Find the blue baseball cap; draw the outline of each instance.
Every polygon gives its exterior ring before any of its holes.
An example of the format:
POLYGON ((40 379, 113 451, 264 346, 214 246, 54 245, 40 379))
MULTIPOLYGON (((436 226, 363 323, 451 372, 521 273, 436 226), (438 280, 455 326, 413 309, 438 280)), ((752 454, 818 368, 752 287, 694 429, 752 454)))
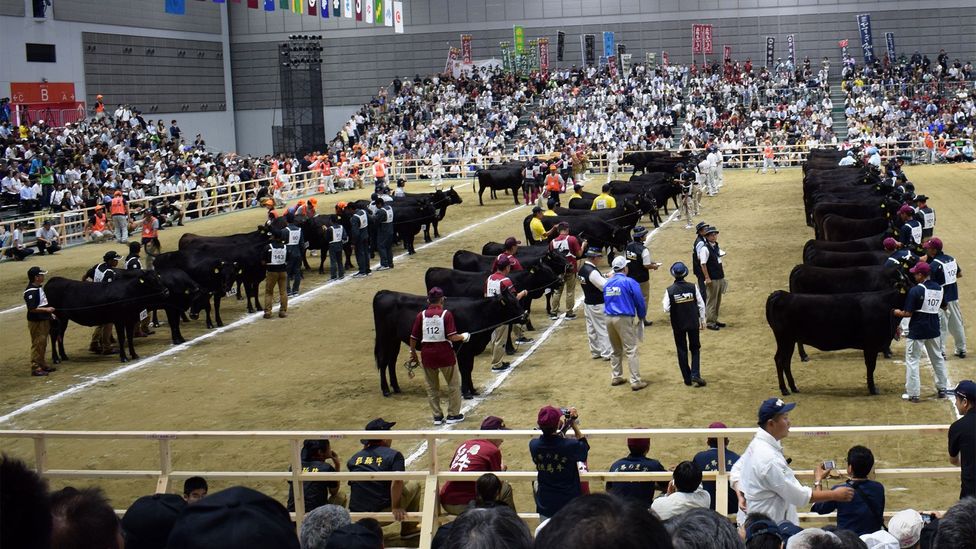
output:
POLYGON ((959 382, 953 391, 956 396, 960 396, 973 403, 976 404, 976 384, 971 380, 964 380, 959 382))
POLYGON ((763 426, 769 420, 778 414, 790 412, 796 405, 796 403, 785 403, 782 399, 773 397, 766 400, 760 405, 758 412, 758 422, 759 426, 763 426))

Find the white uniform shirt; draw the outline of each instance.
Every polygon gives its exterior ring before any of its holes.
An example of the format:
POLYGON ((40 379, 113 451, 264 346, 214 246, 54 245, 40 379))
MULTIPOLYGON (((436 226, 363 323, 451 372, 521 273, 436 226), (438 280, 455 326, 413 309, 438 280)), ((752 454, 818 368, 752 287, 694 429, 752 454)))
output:
MULTIPOLYGON (((776 522, 788 521, 799 524, 797 506, 809 504, 813 489, 801 485, 783 455, 782 445, 771 435, 760 428, 746 450, 732 468, 730 478, 733 483, 738 483, 738 489, 745 496, 748 513, 763 513, 776 522)), ((740 524, 744 522, 746 514, 739 510, 737 519, 740 524)))
POLYGON ((656 498, 652 503, 651 510, 655 512, 662 521, 696 508, 701 508, 708 509, 711 505, 711 496, 700 485, 694 493, 676 492, 656 498))

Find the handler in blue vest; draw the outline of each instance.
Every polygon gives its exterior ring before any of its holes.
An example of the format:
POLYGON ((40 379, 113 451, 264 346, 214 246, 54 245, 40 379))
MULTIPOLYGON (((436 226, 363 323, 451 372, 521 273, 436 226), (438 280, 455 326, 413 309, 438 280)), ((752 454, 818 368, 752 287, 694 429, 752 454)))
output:
POLYGON ((671 324, 677 351, 678 364, 685 386, 705 387, 706 383, 700 374, 700 332, 705 326, 705 305, 696 285, 685 281, 688 274, 687 266, 681 262, 675 262, 669 271, 675 279, 674 283, 665 290, 662 305, 665 313, 670 313, 671 324), (689 369, 688 356, 691 351, 691 364, 689 369))
POLYGON ((944 307, 940 309, 940 345, 943 357, 946 356, 946 344, 947 336, 951 334, 955 344, 955 357, 966 358, 966 339, 961 311, 959 304, 959 297, 957 279, 962 276, 962 272, 954 258, 943 251, 943 243, 940 238, 935 237, 926 241, 924 247, 926 254, 926 262, 931 266, 931 279, 943 286, 943 301, 944 307))
POLYGON ((919 362, 923 346, 926 351, 933 367, 938 398, 945 398, 948 383, 945 363, 939 347, 940 333, 939 312, 943 298, 943 290, 940 284, 930 279, 930 265, 924 262, 919 262, 909 271, 914 275, 917 285, 911 288, 907 294, 904 310, 898 309, 893 310, 894 317, 909 318, 909 330, 905 355, 906 377, 906 393, 902 395, 902 399, 915 403, 920 402, 919 362))
POLYGON ((615 257, 612 264, 613 272, 604 287, 604 303, 607 331, 612 350, 611 358, 612 374, 611 385, 616 386, 627 382, 623 376, 622 364, 623 356, 626 355, 630 372, 630 383, 632 390, 637 391, 647 387, 648 383, 641 380, 639 368, 638 344, 643 338, 643 321, 646 317, 646 304, 637 282, 627 276, 628 261, 623 255, 615 257))
POLYGON ((899 240, 904 248, 910 250, 917 255, 922 255, 922 251, 921 247, 922 241, 922 234, 923 226, 914 216, 916 211, 909 205, 905 204, 900 207, 898 214, 901 225, 899 228, 899 240))
POLYGON ((380 266, 377 271, 387 270, 394 268, 392 248, 394 237, 394 212, 392 207, 381 198, 377 198, 374 202, 377 209, 375 215, 379 226, 377 232, 377 248, 380 258, 380 266))

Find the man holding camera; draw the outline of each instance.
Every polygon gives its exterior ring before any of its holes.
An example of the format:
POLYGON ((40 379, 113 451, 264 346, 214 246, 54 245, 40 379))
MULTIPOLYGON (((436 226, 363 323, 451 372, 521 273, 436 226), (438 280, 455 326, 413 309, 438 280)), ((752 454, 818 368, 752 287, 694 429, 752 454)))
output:
POLYGON ((842 487, 831 490, 821 490, 822 479, 826 472, 821 462, 814 471, 815 482, 813 488, 801 486, 783 453, 781 440, 789 435, 791 424, 788 413, 797 405, 777 398, 770 398, 763 402, 758 411, 758 431, 741 457, 732 468, 730 479, 739 499, 738 523, 743 524, 748 513, 763 513, 776 522, 788 521, 799 524, 797 506, 826 501, 847 502, 853 500, 854 490, 849 487, 842 487))
POLYGON ((571 501, 582 494, 577 462, 586 462, 590 446, 578 426, 578 411, 574 408, 569 408, 564 412, 552 406, 545 406, 538 412, 538 425, 542 431, 541 437, 529 441, 529 450, 538 472, 536 500, 537 508, 541 521, 550 518, 571 501), (564 434, 570 427, 573 431, 574 439, 565 438, 564 434))

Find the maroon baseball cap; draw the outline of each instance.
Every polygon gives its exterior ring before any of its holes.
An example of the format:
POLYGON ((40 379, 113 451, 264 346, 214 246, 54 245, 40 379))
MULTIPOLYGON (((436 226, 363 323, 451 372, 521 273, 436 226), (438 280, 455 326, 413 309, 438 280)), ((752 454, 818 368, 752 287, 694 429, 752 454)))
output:
POLYGON ((886 237, 883 242, 883 246, 886 250, 891 251, 896 249, 898 244, 897 240, 891 237, 886 237))
POLYGON ((905 204, 900 207, 897 214, 901 214, 914 215, 914 209, 909 205, 905 204))
POLYGON ((919 262, 908 271, 913 274, 918 274, 929 275, 931 272, 931 268, 929 264, 920 260, 919 262))
POLYGON ((511 261, 507 255, 504 255, 497 258, 496 263, 496 270, 500 270, 511 265, 511 261))
POLYGON ((649 450, 650 446, 650 438, 627 438, 627 445, 629 450, 636 453, 645 451, 649 450))
POLYGON ((558 408, 551 406, 545 406, 539 410, 537 422, 540 428, 555 428, 559 426, 559 421, 563 414, 558 408))
POLYGON ((926 241, 926 243, 922 246, 925 248, 931 248, 940 252, 943 248, 943 243, 939 237, 933 237, 926 241))
POLYGON ((723 429, 727 428, 727 425, 722 422, 718 421, 717 422, 713 422, 709 424, 708 428, 711 429, 723 429))
POLYGON ((488 416, 482 421, 480 428, 482 430, 510 430, 505 425, 505 423, 503 419, 496 416, 488 416))
POLYGON ((434 286, 430 289, 428 293, 428 300, 436 300, 444 297, 444 291, 439 287, 434 286))
POLYGON ((523 243, 514 237, 508 237, 504 242, 504 246, 505 248, 509 248, 516 245, 520 245, 523 243))

